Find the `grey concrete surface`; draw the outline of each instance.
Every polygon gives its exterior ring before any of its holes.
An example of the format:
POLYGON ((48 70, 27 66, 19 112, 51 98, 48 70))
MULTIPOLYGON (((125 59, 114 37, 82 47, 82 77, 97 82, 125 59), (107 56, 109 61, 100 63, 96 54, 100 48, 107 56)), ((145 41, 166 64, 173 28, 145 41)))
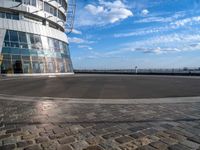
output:
POLYGON ((24 77, 22 78, 4 78, 0 80, 0 94, 17 95, 25 96, 46 97, 82 98, 107 99, 124 99, 147 98, 153 98, 176 97, 185 97, 200 96, 200 77, 187 77, 165 76, 141 76, 119 75, 73 75, 75 76, 55 77, 57 78, 51 77, 52 78, 44 77, 38 77, 28 78, 24 77))

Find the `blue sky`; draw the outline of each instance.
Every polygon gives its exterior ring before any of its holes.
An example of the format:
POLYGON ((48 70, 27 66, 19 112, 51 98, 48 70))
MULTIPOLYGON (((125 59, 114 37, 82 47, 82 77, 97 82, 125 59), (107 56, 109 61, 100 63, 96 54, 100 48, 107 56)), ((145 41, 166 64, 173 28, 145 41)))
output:
POLYGON ((194 67, 200 67, 200 0, 77 0, 77 8, 73 33, 69 35, 71 58, 75 69, 130 69, 136 66, 140 68, 171 68, 194 67))

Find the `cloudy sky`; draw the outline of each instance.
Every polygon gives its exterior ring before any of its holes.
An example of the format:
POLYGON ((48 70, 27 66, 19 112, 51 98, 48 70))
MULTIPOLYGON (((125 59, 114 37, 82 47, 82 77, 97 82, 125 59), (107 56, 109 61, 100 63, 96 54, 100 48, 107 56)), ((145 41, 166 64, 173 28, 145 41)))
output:
POLYGON ((117 69, 133 68, 137 66, 140 68, 169 68, 192 67, 200 67, 200 0, 77 0, 77 5, 75 21, 75 26, 73 32, 69 37, 71 54, 73 65, 75 69, 117 69))

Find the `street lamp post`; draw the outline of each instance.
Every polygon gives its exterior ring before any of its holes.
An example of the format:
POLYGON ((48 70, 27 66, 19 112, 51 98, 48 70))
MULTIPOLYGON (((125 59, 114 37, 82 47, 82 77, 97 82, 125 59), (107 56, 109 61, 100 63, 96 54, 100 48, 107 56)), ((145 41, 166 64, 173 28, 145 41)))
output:
POLYGON ((138 72, 138 68, 139 67, 135 66, 135 74, 139 73, 138 72))

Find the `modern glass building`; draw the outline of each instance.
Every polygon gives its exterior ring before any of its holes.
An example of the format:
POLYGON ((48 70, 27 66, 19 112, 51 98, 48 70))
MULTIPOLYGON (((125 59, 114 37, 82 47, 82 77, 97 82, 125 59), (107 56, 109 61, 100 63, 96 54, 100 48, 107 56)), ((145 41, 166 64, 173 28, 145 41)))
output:
POLYGON ((29 75, 38 74, 58 74, 73 73, 73 69, 68 46, 68 41, 66 33, 65 35, 66 12, 68 7, 67 0, 1 0, 0 5, 0 56, 1 74, 31 74, 29 75))

